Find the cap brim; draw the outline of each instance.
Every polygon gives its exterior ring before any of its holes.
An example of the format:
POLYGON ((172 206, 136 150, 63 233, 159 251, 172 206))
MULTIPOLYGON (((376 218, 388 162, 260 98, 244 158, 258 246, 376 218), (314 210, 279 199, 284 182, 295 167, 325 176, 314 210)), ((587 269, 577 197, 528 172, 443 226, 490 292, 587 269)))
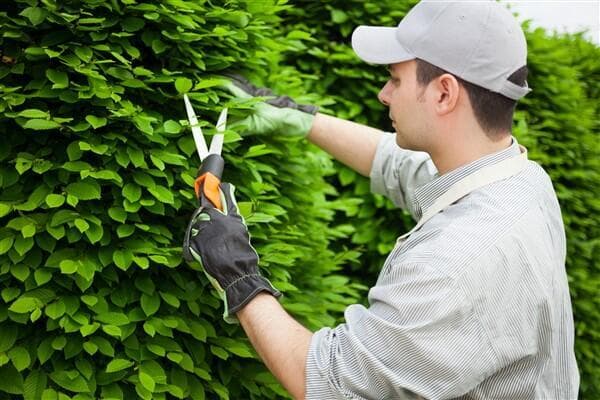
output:
POLYGON ((391 64, 411 60, 416 58, 399 43, 396 36, 396 27, 358 26, 354 31, 352 37, 352 47, 355 52, 363 61, 374 64, 391 64))

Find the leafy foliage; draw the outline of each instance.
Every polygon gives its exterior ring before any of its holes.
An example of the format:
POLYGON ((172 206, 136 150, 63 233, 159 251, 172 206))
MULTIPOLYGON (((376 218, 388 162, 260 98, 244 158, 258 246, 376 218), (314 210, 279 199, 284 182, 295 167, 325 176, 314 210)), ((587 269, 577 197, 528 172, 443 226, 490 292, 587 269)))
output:
MULTIPOLYGON (((293 35, 297 32, 306 32, 304 46, 299 54, 288 60, 299 70, 314 78, 306 81, 307 91, 321 93, 327 98, 322 107, 322 111, 336 116, 372 126, 388 131, 392 130, 386 109, 377 99, 377 94, 389 76, 385 66, 374 66, 366 64, 355 55, 350 45, 352 32, 357 25, 395 26, 401 19, 418 1, 400 2, 389 0, 375 2, 334 0, 326 2, 313 2, 293 1, 295 7, 286 11, 288 35, 293 35)), ((337 217, 351 239, 361 252, 361 262, 349 266, 348 273, 372 285, 387 255, 392 249, 399 234, 409 230, 414 222, 408 213, 398 209, 384 197, 370 194, 370 181, 347 167, 337 164, 338 174, 330 179, 339 192, 333 203, 338 212, 337 217)), ((342 237, 342 243, 346 244, 346 239, 342 237)))
MULTIPOLYGON (((181 261, 181 243, 188 219, 196 205, 192 189, 198 163, 193 140, 185 121, 182 94, 188 91, 209 135, 213 134, 212 123, 223 106, 229 106, 232 118, 244 116, 251 104, 230 100, 218 89, 220 72, 234 65, 244 65, 258 79, 275 79, 288 88, 300 88, 301 74, 280 64, 283 52, 295 48, 291 39, 271 36, 283 7, 276 1, 231 1, 226 8, 202 2, 177 0, 151 2, 90 0, 67 2, 29 0, 6 2, 0 6, 0 44, 4 57, 0 69, 0 162, 0 293, 0 391, 28 399, 77 398, 271 398, 288 396, 257 358, 241 329, 221 322, 222 305, 201 273, 181 261)), ((351 251, 336 255, 329 247, 329 238, 342 235, 332 223, 334 212, 325 197, 335 191, 322 177, 334 173, 332 162, 321 152, 309 152, 306 143, 280 138, 258 138, 230 129, 226 132, 224 154, 227 164, 224 178, 237 186, 241 210, 249 226, 266 275, 285 294, 283 301, 289 311, 311 328, 334 324, 346 305, 357 300, 363 288, 335 272, 357 255, 351 251)))

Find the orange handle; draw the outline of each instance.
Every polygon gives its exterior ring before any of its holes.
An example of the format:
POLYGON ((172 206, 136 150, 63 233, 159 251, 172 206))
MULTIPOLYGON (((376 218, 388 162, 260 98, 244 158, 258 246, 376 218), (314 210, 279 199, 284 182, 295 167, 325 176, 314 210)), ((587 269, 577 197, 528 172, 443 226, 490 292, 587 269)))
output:
POLYGON ((207 206, 205 199, 216 208, 223 211, 220 193, 220 179, 210 172, 206 172, 197 178, 194 185, 196 195, 200 202, 201 206, 207 206))

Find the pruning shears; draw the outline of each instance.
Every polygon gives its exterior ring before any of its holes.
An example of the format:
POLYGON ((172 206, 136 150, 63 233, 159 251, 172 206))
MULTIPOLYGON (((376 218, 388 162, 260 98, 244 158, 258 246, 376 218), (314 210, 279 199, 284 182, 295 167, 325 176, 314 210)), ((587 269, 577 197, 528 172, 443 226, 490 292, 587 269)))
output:
POLYGON ((222 174, 224 166, 224 160, 221 155, 223 144, 224 132, 226 128, 227 113, 228 109, 224 108, 221 112, 216 125, 216 129, 217 133, 213 137, 209 148, 208 148, 201 129, 198 124, 198 120, 188 97, 185 93, 184 99, 186 110, 199 157, 201 162, 201 166, 194 184, 195 192, 201 207, 213 207, 223 211, 223 207, 220 194, 220 186, 222 174))

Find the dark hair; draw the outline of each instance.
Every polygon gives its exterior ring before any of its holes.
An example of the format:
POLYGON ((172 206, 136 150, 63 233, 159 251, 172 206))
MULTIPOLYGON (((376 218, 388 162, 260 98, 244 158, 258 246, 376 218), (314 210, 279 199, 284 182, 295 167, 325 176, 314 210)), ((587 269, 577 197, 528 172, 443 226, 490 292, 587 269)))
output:
MULTIPOLYGON (((473 109, 475 117, 481 127, 491 139, 497 139, 502 132, 511 132, 513 116, 516 104, 516 100, 511 99, 500 94, 496 93, 455 76, 457 80, 465 89, 467 93, 473 109)), ((429 63, 420 59, 416 59, 417 65, 416 73, 417 81, 421 86, 425 86, 438 77, 448 72, 429 63)), ((528 70, 526 66, 522 66, 507 79, 518 86, 525 86, 528 70)))

